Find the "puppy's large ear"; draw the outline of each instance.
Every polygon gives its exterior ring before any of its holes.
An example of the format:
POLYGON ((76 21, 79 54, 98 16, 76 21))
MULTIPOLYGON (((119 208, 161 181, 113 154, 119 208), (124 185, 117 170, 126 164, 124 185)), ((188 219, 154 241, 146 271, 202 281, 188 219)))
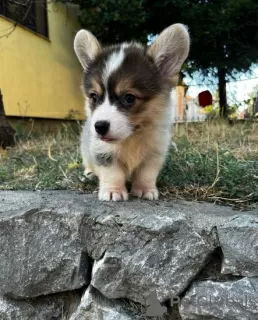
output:
POLYGON ((74 49, 79 60, 83 68, 86 70, 89 64, 101 50, 101 46, 95 36, 90 32, 82 29, 76 35, 74 41, 74 49))
POLYGON ((174 24, 162 31, 162 32, 155 40, 148 50, 148 54, 152 56, 163 77, 170 81, 171 83, 175 84, 174 82, 178 75, 183 63, 187 57, 189 53, 190 43, 190 39, 187 27, 181 24, 174 24))

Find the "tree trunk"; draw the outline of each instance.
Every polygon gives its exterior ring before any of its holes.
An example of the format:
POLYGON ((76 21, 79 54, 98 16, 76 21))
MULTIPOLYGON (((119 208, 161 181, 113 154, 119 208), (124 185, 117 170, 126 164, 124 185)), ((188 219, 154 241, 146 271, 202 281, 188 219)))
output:
POLYGON ((4 149, 9 146, 13 146, 15 143, 15 139, 14 137, 16 132, 15 131, 9 124, 5 116, 5 115, 1 90, 0 91, 0 147, 4 148, 4 149))
POLYGON ((227 118, 228 114, 227 96, 226 89, 226 70, 225 68, 221 68, 219 69, 218 70, 219 88, 219 98, 220 112, 220 116, 223 118, 227 118))

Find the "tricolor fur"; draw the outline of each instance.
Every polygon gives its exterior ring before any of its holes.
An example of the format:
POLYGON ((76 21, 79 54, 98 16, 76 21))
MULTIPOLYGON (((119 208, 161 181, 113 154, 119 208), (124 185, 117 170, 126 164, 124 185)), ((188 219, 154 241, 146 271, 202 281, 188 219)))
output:
POLYGON ((170 98, 171 87, 175 85, 179 71, 189 52, 189 35, 186 27, 180 24, 175 24, 164 30, 156 39, 150 47, 134 42, 106 47, 102 47, 93 34, 86 30, 82 30, 77 33, 74 44, 76 53, 84 69, 83 88, 86 99, 87 120, 83 128, 81 139, 81 148, 86 177, 95 174, 99 179, 99 200, 128 200, 128 193, 125 187, 125 181, 130 176, 132 181, 131 195, 151 200, 158 199, 158 191, 156 187, 156 180, 164 162, 170 142, 171 117, 170 112, 171 105, 170 98))

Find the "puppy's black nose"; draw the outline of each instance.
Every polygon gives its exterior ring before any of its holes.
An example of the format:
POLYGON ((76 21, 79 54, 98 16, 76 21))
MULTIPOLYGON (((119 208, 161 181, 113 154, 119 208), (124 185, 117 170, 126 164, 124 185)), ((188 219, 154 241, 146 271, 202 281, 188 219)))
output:
POLYGON ((110 125, 111 124, 107 121, 97 121, 95 124, 95 129, 98 134, 104 135, 108 132, 110 125))

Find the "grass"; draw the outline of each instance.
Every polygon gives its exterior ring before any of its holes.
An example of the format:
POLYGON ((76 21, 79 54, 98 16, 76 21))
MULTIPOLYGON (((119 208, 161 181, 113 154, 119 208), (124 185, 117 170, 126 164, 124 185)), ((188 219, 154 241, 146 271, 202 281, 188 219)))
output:
POLYGON ((200 200, 204 200, 227 203, 235 206, 244 207, 258 203, 258 123, 252 122, 246 122, 232 126, 222 123, 214 122, 216 123, 204 123, 196 127, 188 126, 183 134, 176 133, 175 138, 178 147, 178 151, 169 154, 163 171, 160 176, 159 183, 164 189, 164 194, 174 194, 178 197, 200 200))
MULTIPOLYGON (((193 125, 189 124, 177 125, 174 129, 174 140, 177 145, 178 151, 172 150, 168 155, 166 163, 158 179, 158 183, 162 196, 166 198, 180 198, 196 200, 206 200, 214 202, 223 203, 243 208, 257 205, 258 201, 258 122, 244 122, 230 126, 225 123, 217 122, 208 123, 193 125)), ((0 190, 9 189, 9 190, 24 189, 36 190, 41 189, 79 189, 91 192, 97 189, 96 182, 84 182, 82 178, 83 169, 81 163, 78 133, 72 127, 64 125, 57 133, 41 135, 24 135, 14 148, 8 149, 6 153, 2 153, 0 159, 0 190)))

